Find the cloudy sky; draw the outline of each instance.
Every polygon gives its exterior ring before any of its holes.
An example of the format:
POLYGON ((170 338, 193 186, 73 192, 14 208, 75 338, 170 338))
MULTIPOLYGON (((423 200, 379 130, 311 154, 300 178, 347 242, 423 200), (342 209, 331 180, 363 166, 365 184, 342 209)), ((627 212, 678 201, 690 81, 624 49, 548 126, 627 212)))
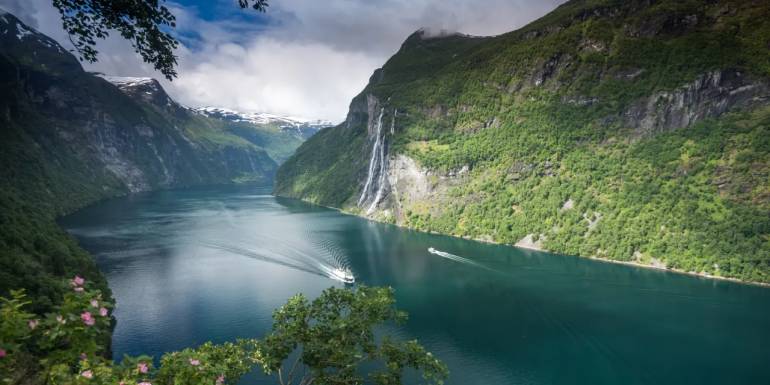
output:
MULTIPOLYGON (((175 99, 188 106, 219 106, 243 111, 272 113, 339 122, 344 119, 350 99, 364 87, 371 73, 390 57, 409 34, 420 28, 455 31, 476 35, 495 35, 516 29, 552 10, 564 0, 271 0, 267 14, 239 9, 236 0, 174 0, 166 3, 177 17, 176 34, 182 43, 177 53, 179 57, 179 77, 172 82, 164 81, 164 86, 175 99)), ((113 75, 163 77, 139 59, 127 42, 113 37, 99 43, 99 63, 85 65, 86 69, 113 75)), ((42 32, 56 39, 67 48, 71 47, 51 0, 0 0, 0 6, 42 32)))

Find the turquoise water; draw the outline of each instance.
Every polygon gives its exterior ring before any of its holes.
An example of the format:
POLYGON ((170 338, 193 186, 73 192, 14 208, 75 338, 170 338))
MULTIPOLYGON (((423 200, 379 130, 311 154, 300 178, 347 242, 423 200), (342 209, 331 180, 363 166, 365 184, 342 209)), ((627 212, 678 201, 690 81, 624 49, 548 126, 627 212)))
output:
MULTIPOLYGON (((450 384, 770 384, 770 289, 699 278, 420 233, 371 222, 298 201, 272 197, 269 188, 229 187, 151 193, 106 201, 65 218, 62 223, 96 258, 116 296, 118 322, 113 341, 115 355, 148 353, 154 355, 212 340, 219 342, 241 337, 262 336, 271 326, 271 311, 298 291, 314 297, 324 288, 340 284, 324 275, 324 266, 349 266, 360 283, 395 287, 399 307, 411 313, 409 322, 393 331, 403 338, 417 338, 451 368, 450 384), (427 252, 429 246, 452 255, 445 257, 427 252)), ((242 380, 241 384, 274 384, 274 380, 255 373, 242 380)))

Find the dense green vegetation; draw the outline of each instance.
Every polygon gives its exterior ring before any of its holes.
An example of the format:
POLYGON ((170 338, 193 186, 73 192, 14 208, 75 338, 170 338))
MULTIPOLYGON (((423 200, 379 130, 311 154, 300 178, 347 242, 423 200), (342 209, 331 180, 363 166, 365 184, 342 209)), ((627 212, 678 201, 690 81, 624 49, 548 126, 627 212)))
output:
MULTIPOLYGON (((75 241, 56 225, 54 218, 107 196, 125 193, 126 189, 117 179, 104 170, 92 167, 93 163, 80 161, 75 154, 64 151, 51 151, 52 141, 43 141, 38 145, 34 145, 30 133, 40 128, 50 127, 48 122, 33 114, 26 115, 26 119, 15 120, 13 105, 24 99, 16 93, 14 88, 4 88, 2 107, 13 112, 3 119, 0 140, 2 147, 0 155, 0 251, 0 291, 4 296, 12 288, 25 288, 37 311, 48 310, 62 294, 64 289, 59 283, 61 277, 81 274, 99 283, 101 289, 109 296, 106 283, 97 270, 90 256, 77 246, 75 241)), ((50 135, 44 131, 43 137, 50 135)))
POLYGON ((688 130, 663 134, 635 141, 612 137, 601 143, 589 142, 578 144, 559 140, 544 144, 541 130, 519 127, 512 136, 504 131, 476 136, 472 142, 448 140, 449 150, 414 155, 427 164, 446 164, 455 160, 486 163, 477 167, 469 183, 450 191, 453 198, 439 214, 416 210, 408 214, 405 223, 419 229, 477 238, 488 236, 499 242, 515 243, 529 233, 545 235, 545 248, 571 254, 603 257, 625 261, 648 262, 650 257, 664 260, 669 267, 764 282, 770 279, 770 191, 768 181, 770 158, 770 108, 753 113, 734 114, 719 120, 702 122, 688 130), (526 155, 515 152, 526 145, 542 147, 548 151, 532 151, 526 155), (568 200, 573 201, 572 208, 561 209, 568 200), (486 154, 489 160, 474 158, 486 154), (589 225, 597 218, 595 228, 589 225))
POLYGON ((311 202, 340 206, 340 197, 351 197, 359 188, 354 182, 361 168, 365 166, 366 157, 364 150, 366 139, 365 131, 359 130, 355 131, 349 130, 344 134, 345 142, 340 142, 339 137, 340 133, 337 129, 325 128, 306 141, 307 145, 300 146, 295 155, 289 158, 279 170, 281 174, 277 175, 275 191, 279 193, 284 192, 290 187, 296 194, 311 202), (327 153, 318 153, 319 148, 327 153))
POLYGON ((29 311, 30 302, 23 291, 11 291, 9 298, 0 297, 0 381, 7 384, 129 384, 184 385, 237 383, 239 378, 259 366, 267 374, 276 374, 279 385, 342 384, 362 384, 365 372, 374 385, 400 385, 406 369, 421 374, 426 384, 442 384, 448 373, 446 366, 428 352, 416 341, 399 341, 387 335, 375 338, 374 329, 406 320, 406 313, 396 310, 393 289, 358 287, 354 289, 329 288, 311 302, 301 295, 295 296, 273 314, 273 330, 261 340, 250 338, 220 344, 206 343, 198 347, 164 354, 156 367, 152 356, 123 357, 118 364, 107 357, 112 320, 110 314, 114 305, 88 281, 76 275, 71 281, 60 284, 69 289, 53 309, 42 317, 29 311))
POLYGON ((385 128, 395 119, 396 134, 386 135, 390 154, 402 153, 416 160, 429 176, 434 194, 416 201, 392 193, 373 217, 423 230, 512 244, 531 233, 547 250, 649 264, 752 281, 770 282, 770 111, 767 106, 770 77, 770 6, 765 2, 729 1, 593 1, 571 1, 520 30, 492 38, 410 36, 397 54, 375 73, 369 85, 355 100, 346 124, 327 130, 304 144, 278 171, 277 193, 359 212, 356 201, 367 172, 371 142, 367 142, 367 119, 359 117, 366 108, 367 96, 372 94, 385 109, 385 128), (747 90, 757 92, 743 101, 734 96, 747 90), (456 172, 465 168, 470 172, 458 177, 456 172), (733 111, 716 111, 717 104, 733 111))

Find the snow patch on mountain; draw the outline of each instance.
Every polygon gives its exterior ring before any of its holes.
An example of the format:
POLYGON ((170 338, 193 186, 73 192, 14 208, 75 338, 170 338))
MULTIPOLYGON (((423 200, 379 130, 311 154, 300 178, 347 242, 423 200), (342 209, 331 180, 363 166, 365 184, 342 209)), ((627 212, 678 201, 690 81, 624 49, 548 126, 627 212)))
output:
POLYGON ((66 52, 65 49, 54 40, 19 21, 15 16, 0 8, 0 27, 2 27, 1 33, 4 35, 9 35, 14 34, 17 40, 22 41, 29 41, 30 37, 36 39, 36 42, 41 44, 49 48, 54 49, 60 52, 66 52))
POLYGON ((194 110, 204 115, 236 122, 246 122, 256 124, 266 124, 277 123, 281 125, 301 126, 306 125, 324 125, 329 126, 333 125, 330 121, 314 120, 297 117, 284 116, 266 113, 240 112, 221 107, 201 107, 194 110))
POLYGON ((145 85, 153 83, 155 80, 149 77, 130 77, 112 76, 100 74, 96 75, 117 86, 128 86, 145 85))
POLYGON ((267 125, 276 125, 283 131, 303 140, 308 138, 324 127, 333 126, 331 122, 320 120, 314 120, 295 117, 282 116, 268 113, 239 112, 231 109, 220 107, 209 107, 193 108, 184 106, 174 101, 165 92, 160 84, 155 79, 148 77, 135 77, 113 76, 100 73, 93 73, 109 82, 131 96, 139 97, 157 106, 178 107, 211 118, 233 123, 244 123, 262 126, 267 125))
POLYGON ((21 40, 26 36, 33 35, 33 32, 26 28, 21 24, 16 24, 17 30, 17 39, 21 40))
POLYGON ((238 123, 247 123, 259 125, 277 124, 282 130, 293 132, 302 137, 307 138, 319 130, 325 127, 333 126, 333 122, 322 120, 314 120, 297 117, 282 116, 268 113, 240 112, 221 107, 202 107, 193 109, 196 112, 208 117, 215 118, 238 123))

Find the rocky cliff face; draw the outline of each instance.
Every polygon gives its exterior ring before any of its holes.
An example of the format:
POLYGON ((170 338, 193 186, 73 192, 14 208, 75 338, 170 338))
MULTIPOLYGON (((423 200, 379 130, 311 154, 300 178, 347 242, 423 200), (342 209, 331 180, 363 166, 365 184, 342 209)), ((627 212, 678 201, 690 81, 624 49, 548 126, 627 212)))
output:
POLYGON ((633 127, 640 135, 648 135, 688 127, 707 118, 713 118, 735 109, 748 109, 769 104, 770 87, 766 79, 754 78, 734 69, 710 71, 699 76, 692 82, 670 91, 660 91, 636 101, 622 115, 624 126, 633 127))
POLYGON ((377 207, 380 212, 379 218, 392 220, 402 224, 416 206, 412 202, 423 202, 421 209, 430 215, 440 215, 442 211, 442 204, 451 198, 450 193, 453 188, 468 182, 468 167, 459 170, 450 172, 442 172, 425 168, 412 158, 403 154, 396 154, 388 159, 386 185, 387 199, 378 203, 377 207))
POLYGON ((169 97, 157 81, 149 78, 103 77, 126 95, 162 120, 159 124, 140 124, 134 127, 135 134, 121 138, 109 137, 115 125, 105 122, 100 126, 101 136, 95 146, 109 170, 114 170, 133 192, 154 188, 228 182, 236 180, 270 182, 277 164, 261 146, 231 132, 217 122, 200 116, 195 111, 182 106, 169 97), (124 154, 140 151, 142 146, 147 146, 157 162, 144 163, 152 168, 148 173, 124 154))
POLYGON ((25 26, 11 15, 5 14, 3 18, 3 79, 7 96, 15 96, 3 104, 5 112, 5 125, 17 127, 25 133, 26 146, 43 148, 51 156, 64 151, 72 161, 87 164, 88 168, 105 170, 122 183, 127 191, 135 192, 158 188, 229 182, 238 178, 269 181, 277 166, 264 150, 237 136, 229 134, 173 101, 155 79, 102 78, 83 72, 76 60, 55 42, 25 26))
POLYGON ((429 231, 510 244, 530 245, 566 253, 661 265, 687 271, 762 281, 770 281, 770 189, 770 148, 768 127, 770 96, 770 26, 761 21, 770 16, 767 2, 708 1, 594 1, 571 1, 520 30, 487 39, 458 35, 431 37, 419 31, 408 37, 397 54, 371 76, 369 85, 352 101, 346 122, 310 138, 277 172, 276 193, 344 209, 367 217, 429 231))

